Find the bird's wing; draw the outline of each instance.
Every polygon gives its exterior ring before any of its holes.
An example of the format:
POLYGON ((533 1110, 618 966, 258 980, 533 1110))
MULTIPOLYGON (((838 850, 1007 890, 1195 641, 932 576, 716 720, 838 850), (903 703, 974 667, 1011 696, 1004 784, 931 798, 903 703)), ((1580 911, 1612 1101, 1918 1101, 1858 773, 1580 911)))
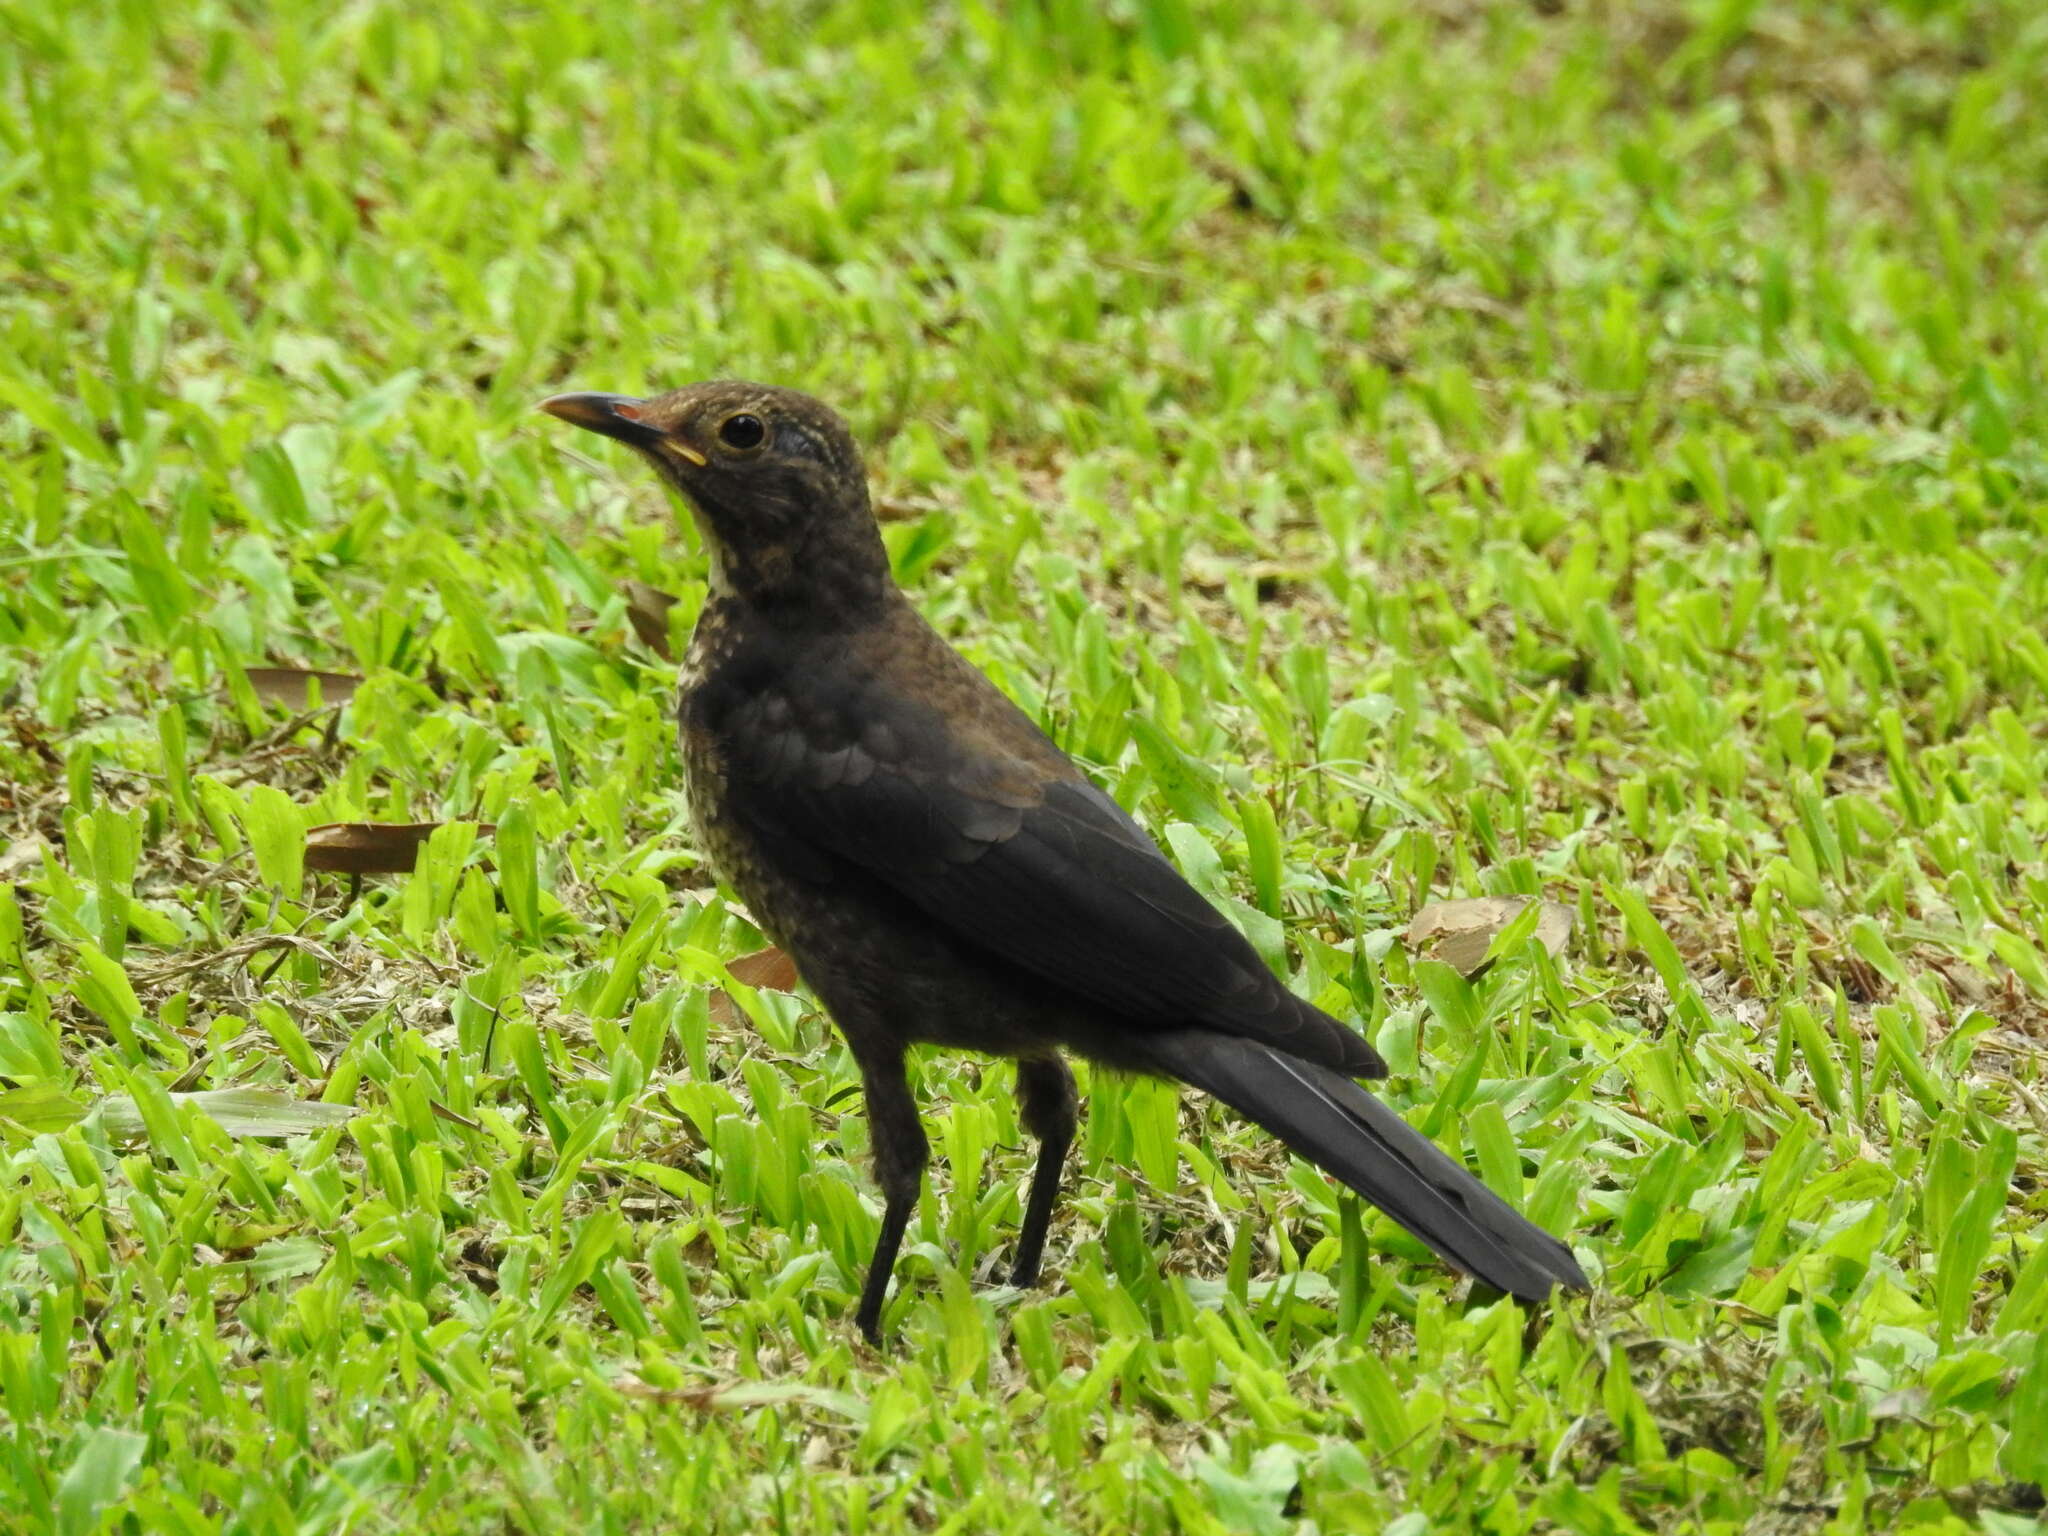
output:
POLYGON ((1113 799, 1089 782, 1030 722, 981 678, 948 655, 940 697, 911 695, 895 674, 832 664, 784 670, 775 682, 735 692, 717 723, 728 803, 763 837, 824 873, 832 860, 846 861, 880 879, 958 937, 1141 1027, 1201 1025, 1258 1040, 1356 1076, 1383 1076, 1386 1066, 1363 1038, 1286 990, 1231 923, 1193 889, 1113 799))

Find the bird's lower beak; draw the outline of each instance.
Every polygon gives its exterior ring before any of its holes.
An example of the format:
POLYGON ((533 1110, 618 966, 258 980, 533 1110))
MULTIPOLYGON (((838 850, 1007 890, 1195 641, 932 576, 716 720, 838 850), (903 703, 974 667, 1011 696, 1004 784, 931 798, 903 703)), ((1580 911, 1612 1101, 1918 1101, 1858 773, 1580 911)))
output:
POLYGON ((602 393, 564 393, 543 400, 539 408, 561 419, 583 428, 637 446, 651 446, 662 438, 662 433, 639 420, 639 412, 646 402, 636 397, 602 393))

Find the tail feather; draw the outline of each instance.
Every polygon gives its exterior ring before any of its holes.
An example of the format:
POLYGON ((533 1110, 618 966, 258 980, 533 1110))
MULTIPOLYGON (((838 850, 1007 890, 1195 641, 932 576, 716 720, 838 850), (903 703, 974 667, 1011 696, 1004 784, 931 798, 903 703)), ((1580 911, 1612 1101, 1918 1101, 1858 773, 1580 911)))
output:
POLYGON ((1357 1083, 1334 1071, 1245 1038, 1192 1029, 1153 1035, 1145 1043, 1152 1069, 1203 1090, 1255 1121, 1300 1154, 1363 1196, 1441 1256, 1490 1285, 1525 1299, 1545 1300, 1554 1287, 1585 1290, 1590 1284, 1568 1247, 1529 1221, 1357 1083))

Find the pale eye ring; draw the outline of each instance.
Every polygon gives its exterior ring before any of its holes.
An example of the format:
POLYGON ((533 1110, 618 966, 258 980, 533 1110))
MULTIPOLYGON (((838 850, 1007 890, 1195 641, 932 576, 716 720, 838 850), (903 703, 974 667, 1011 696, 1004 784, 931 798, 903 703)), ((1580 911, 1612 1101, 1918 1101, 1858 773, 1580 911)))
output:
POLYGON ((766 425, 758 415, 741 411, 726 418, 717 429, 718 439, 727 447, 739 452, 750 452, 759 448, 765 443, 768 434, 766 425))

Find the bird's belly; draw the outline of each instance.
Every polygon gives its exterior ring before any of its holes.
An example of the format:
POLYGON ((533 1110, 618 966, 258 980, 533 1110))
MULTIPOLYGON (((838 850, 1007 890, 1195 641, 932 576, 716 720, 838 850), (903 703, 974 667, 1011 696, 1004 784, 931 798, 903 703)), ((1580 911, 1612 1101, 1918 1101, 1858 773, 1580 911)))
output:
POLYGON ((714 872, 738 895, 754 921, 769 938, 794 956, 796 952, 791 942, 804 925, 810 907, 792 874, 777 869, 772 855, 730 809, 724 796, 724 779, 710 753, 684 732, 683 741, 686 793, 690 820, 697 847, 714 872))
POLYGON ((800 974, 844 1032, 851 1027, 882 1028, 902 1044, 928 1043, 1009 1056, 1040 1056, 1051 1045, 1095 1034, 1101 1028, 1060 991, 957 942, 928 916, 852 868, 840 866, 823 879, 780 856, 733 812, 724 793, 724 779, 707 743, 694 743, 685 731, 683 753, 691 820, 700 852, 744 904, 756 925, 793 960, 800 974))

